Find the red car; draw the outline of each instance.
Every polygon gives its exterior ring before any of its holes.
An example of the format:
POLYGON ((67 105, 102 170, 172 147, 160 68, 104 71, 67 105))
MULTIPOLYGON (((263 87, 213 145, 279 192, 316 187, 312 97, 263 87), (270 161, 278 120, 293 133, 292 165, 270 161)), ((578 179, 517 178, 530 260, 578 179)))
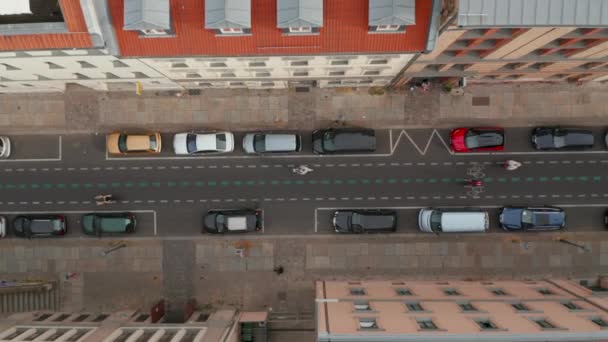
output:
POLYGON ((467 152, 490 151, 500 151, 504 149, 504 129, 499 127, 476 127, 474 128, 458 128, 451 131, 451 139, 450 143, 451 149, 455 152, 467 152))

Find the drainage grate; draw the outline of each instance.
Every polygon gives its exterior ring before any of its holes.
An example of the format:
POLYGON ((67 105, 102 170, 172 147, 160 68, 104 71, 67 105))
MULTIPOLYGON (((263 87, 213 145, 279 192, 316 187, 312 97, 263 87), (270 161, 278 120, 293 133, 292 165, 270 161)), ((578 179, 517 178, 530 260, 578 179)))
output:
POLYGON ((472 106, 489 106, 490 104, 490 98, 488 97, 473 97, 472 100, 472 106))

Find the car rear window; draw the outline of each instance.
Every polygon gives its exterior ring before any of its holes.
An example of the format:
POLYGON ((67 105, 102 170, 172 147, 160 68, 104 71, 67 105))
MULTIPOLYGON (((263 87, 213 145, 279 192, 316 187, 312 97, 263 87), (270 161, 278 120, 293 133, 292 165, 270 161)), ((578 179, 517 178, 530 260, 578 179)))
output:
POLYGON ((149 136, 150 142, 150 149, 152 150, 156 150, 157 146, 157 142, 156 135, 151 135, 149 136))
POLYGON ((130 223, 130 220, 126 218, 120 217, 109 217, 107 218, 102 218, 100 224, 101 229, 104 231, 113 231, 120 232, 124 231, 126 226, 130 223))
POLYGON ((226 149, 226 135, 224 134, 217 134, 216 137, 216 148, 220 150, 222 150, 226 149))
POLYGON ((254 150, 257 152, 265 152, 266 150, 266 145, 265 147, 266 141, 266 136, 263 134, 256 134, 254 137, 254 150))
POLYGON ((192 153, 197 151, 197 143, 196 145, 197 136, 194 134, 187 134, 186 141, 187 147, 187 151, 190 153, 192 153))
POLYGON ((127 151, 127 135, 123 134, 120 134, 118 140, 118 147, 121 152, 123 152, 127 151))

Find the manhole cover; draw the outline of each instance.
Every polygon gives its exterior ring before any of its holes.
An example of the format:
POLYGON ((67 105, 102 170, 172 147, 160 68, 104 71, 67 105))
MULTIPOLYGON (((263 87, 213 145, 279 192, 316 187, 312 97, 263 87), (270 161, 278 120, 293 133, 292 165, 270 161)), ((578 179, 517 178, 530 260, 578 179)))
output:
POLYGON ((309 92, 310 88, 308 87, 297 87, 295 88, 296 92, 309 92))
POLYGON ((473 97, 472 100, 472 105, 475 106, 489 106, 490 104, 490 98, 488 97, 473 97))

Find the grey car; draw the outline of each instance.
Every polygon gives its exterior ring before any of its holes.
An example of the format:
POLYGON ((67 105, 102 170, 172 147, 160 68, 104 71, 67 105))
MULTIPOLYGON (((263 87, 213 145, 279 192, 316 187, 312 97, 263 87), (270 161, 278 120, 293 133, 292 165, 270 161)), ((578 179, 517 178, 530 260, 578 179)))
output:
POLYGON ((531 231, 554 230, 564 229, 566 221, 565 211, 561 208, 545 206, 540 206, 538 207, 506 207, 502 208, 499 214, 499 221, 502 228, 509 231, 531 231))
POLYGON ((264 154, 273 153, 292 153, 301 151, 301 138, 298 134, 288 133, 279 133, 258 132, 254 133, 247 133, 243 139, 242 145, 245 152, 250 153, 264 154))
POLYGON ((531 139, 534 146, 537 150, 548 150, 571 149, 585 149, 592 148, 594 144, 594 138, 593 134, 590 130, 575 128, 542 127, 541 127, 537 127, 533 132, 531 139))

